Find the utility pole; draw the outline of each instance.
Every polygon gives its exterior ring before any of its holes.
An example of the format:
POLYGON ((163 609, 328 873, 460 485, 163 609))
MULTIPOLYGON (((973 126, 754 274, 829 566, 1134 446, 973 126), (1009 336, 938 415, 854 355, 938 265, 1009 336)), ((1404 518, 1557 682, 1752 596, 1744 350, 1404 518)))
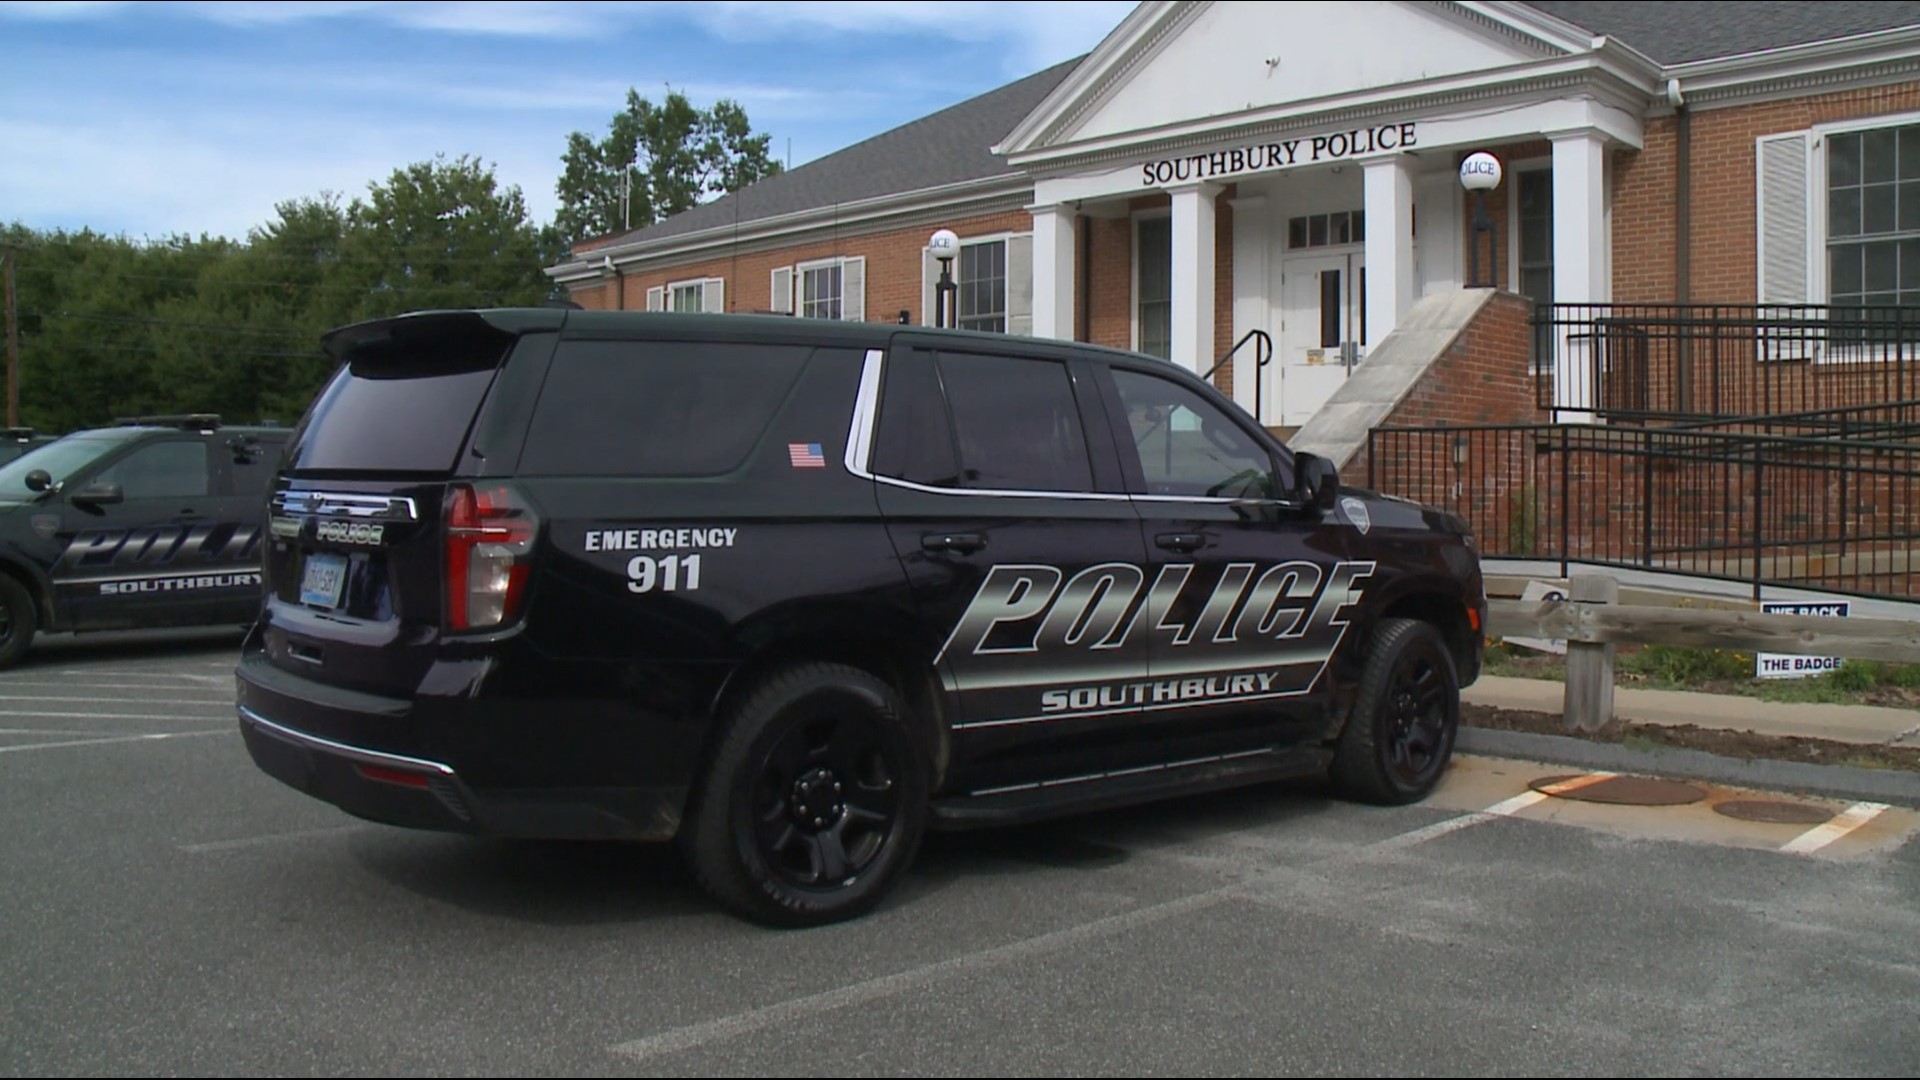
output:
POLYGON ((7 362, 6 387, 7 394, 6 421, 8 427, 19 427, 19 358, 15 277, 15 250, 9 246, 0 258, 4 263, 4 295, 7 362))

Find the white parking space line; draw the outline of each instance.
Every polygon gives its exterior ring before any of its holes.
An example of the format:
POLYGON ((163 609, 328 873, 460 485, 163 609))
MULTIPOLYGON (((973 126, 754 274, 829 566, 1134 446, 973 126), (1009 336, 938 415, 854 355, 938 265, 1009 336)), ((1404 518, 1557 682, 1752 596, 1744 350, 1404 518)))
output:
MULTIPOLYGON (((147 720, 209 720, 215 718, 189 710, 166 714, 101 712, 97 711, 46 711, 35 709, 0 710, 0 718, 17 721, 53 718, 60 719, 147 720)), ((201 709, 211 709, 223 714, 220 718, 225 719, 232 715, 233 709, 231 703, 211 702, 197 702, 192 704, 201 709)), ((126 704, 141 704, 131 701, 126 704)))
POLYGON ((1859 801, 1826 823, 1808 830, 1780 848, 1785 853, 1808 854, 1815 852, 1839 840, 1868 823, 1890 807, 1886 804, 1859 801))
POLYGON ((184 732, 150 733, 144 734, 67 740, 63 741, 12 746, 0 746, 0 754, 29 751, 147 741, 153 741, 201 736, 228 734, 225 729, 184 732))
POLYGON ((79 737, 101 737, 101 733, 97 731, 70 729, 12 728, 0 728, 0 736, 44 736, 79 737))
MULTIPOLYGON (((222 699, 213 697, 193 699, 177 698, 69 696, 51 695, 0 695, 0 702, 61 702, 77 704, 104 703, 136 703, 146 705, 218 705, 224 703, 222 699)), ((0 715, 5 715, 8 711, 0 708, 0 715)))
POLYGON ((1396 836, 1371 846, 1369 850, 1383 852, 1404 849, 1470 827, 1503 817, 1508 817, 1546 800, 1556 794, 1567 792, 1610 778, 1616 774, 1605 772, 1596 772, 1568 779, 1543 790, 1528 790, 1478 811, 1465 814, 1396 836))
MULTIPOLYGON (((712 1020, 676 1028, 613 1046, 611 1052, 639 1061, 685 1051, 855 1005, 865 1004, 913 991, 951 975, 983 971, 1066 949, 1078 944, 1209 908, 1231 900, 1259 900, 1252 894, 1262 879, 1297 872, 1296 864, 1254 874, 1251 879, 976 952, 712 1020)), ((1479 811, 1465 814, 1363 846, 1355 855, 1403 849, 1460 829, 1506 817, 1549 796, 1539 792, 1528 792, 1479 811)), ((1611 774, 1595 774, 1556 786, 1570 789, 1604 779, 1611 774)))
POLYGON ((6 690, 44 690, 57 689, 90 691, 119 690, 150 692, 158 691, 187 694, 232 695, 232 686, 218 687, 210 685, 168 685, 146 682, 57 679, 40 680, 20 678, 5 678, 0 683, 6 690))
POLYGON ((370 830, 376 826, 360 824, 335 826, 184 845, 179 846, 181 851, 194 854, 225 852, 297 840, 322 838, 370 830))

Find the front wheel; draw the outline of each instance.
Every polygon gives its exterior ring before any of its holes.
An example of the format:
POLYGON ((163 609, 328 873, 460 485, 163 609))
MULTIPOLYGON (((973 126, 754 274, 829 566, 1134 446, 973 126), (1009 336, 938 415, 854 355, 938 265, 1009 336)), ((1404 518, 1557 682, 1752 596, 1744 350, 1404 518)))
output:
POLYGON ((813 926, 843 920, 871 910, 911 860, 926 824, 929 780, 927 757, 909 729, 904 703, 892 688, 866 672, 836 664, 816 663, 787 668, 760 682, 725 718, 719 743, 694 792, 680 835, 681 849, 695 877, 717 901, 750 918, 780 926, 813 926))
POLYGON ((37 628, 36 613, 32 599, 25 586, 6 573, 0 573, 0 669, 12 666, 25 654, 37 628))
POLYGON ((1331 772, 1336 785, 1346 796, 1383 805, 1416 802, 1431 792, 1446 769, 1456 738, 1461 704, 1458 678, 1452 655, 1439 631, 1430 623, 1406 619, 1386 619, 1380 623, 1364 666, 1361 688, 1337 745, 1331 772))

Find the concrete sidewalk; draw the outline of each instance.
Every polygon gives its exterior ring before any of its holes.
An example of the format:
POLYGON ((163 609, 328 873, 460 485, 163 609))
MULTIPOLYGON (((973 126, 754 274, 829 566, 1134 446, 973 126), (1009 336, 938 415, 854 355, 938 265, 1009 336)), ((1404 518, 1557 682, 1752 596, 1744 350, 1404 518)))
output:
MULTIPOLYGON (((1691 725, 1775 736, 1798 736, 1869 745, 1920 747, 1920 711, 1872 706, 1770 702, 1739 696, 1617 687, 1615 693, 1615 713, 1622 720, 1665 725, 1691 725)), ((1482 675, 1476 684, 1461 692, 1464 703, 1497 708, 1559 714, 1563 711, 1565 684, 1556 681, 1482 675)))

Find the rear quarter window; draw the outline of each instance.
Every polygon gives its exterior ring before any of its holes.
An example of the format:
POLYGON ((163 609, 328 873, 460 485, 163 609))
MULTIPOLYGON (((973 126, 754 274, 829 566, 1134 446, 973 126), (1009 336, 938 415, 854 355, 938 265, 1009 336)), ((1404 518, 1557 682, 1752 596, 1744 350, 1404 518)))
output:
POLYGON ((530 476, 604 476, 691 477, 723 474, 738 468, 761 438, 806 365, 812 347, 715 342, 631 341, 573 341, 560 343, 536 407, 518 472, 530 476))

